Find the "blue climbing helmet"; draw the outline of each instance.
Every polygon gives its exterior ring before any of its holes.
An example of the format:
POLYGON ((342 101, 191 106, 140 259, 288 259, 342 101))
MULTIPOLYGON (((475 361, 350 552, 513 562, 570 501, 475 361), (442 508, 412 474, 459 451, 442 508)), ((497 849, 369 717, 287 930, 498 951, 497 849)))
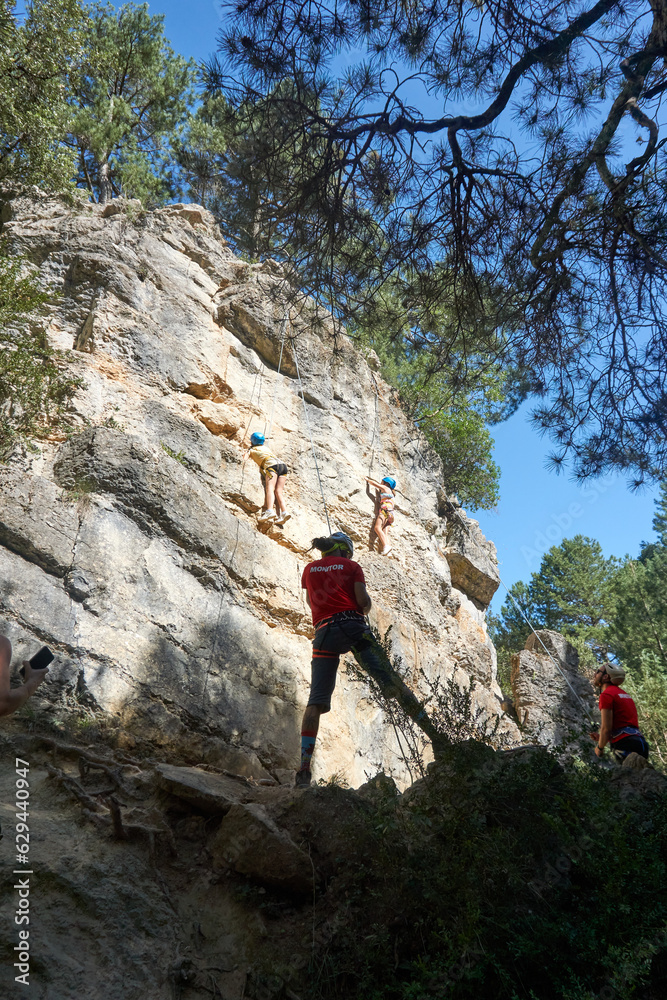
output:
POLYGON ((382 478, 381 482, 387 484, 392 490, 396 490, 396 480, 390 476, 382 478))
POLYGON ((262 433, 255 432, 251 435, 250 442, 252 446, 262 446, 265 442, 265 437, 262 433))

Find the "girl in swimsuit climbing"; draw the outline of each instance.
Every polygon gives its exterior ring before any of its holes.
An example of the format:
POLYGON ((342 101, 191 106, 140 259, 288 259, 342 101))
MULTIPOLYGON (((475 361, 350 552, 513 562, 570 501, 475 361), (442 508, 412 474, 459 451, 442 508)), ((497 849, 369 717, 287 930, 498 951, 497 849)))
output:
POLYGON ((379 483, 370 478, 366 477, 366 492, 370 499, 374 501, 374 521, 371 531, 371 549, 374 549, 374 535, 378 538, 382 546, 381 554, 387 556, 392 550, 389 540, 388 530, 394 522, 394 501, 396 486, 396 480, 388 475, 379 483), (376 493, 372 493, 370 487, 375 487, 376 493))
POLYGON ((261 479, 265 490, 265 499, 263 511, 259 518, 261 522, 273 521, 277 524, 284 524, 291 516, 286 510, 283 495, 285 480, 289 470, 285 464, 279 461, 265 444, 265 435, 258 433, 252 433, 250 440, 251 447, 243 455, 243 462, 249 457, 259 466, 261 479))

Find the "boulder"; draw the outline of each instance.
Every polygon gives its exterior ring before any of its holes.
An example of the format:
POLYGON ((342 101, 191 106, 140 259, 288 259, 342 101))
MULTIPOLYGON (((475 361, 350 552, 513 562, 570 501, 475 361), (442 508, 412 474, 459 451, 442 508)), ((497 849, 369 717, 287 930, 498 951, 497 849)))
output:
POLYGON ((313 867, 309 856, 297 846, 287 833, 279 828, 262 805, 255 803, 233 805, 208 844, 216 869, 230 868, 263 884, 301 894, 311 894, 313 887, 313 867))
POLYGON ((196 767, 180 767, 163 763, 156 766, 159 786, 168 793, 190 803, 205 812, 215 815, 224 815, 232 806, 241 802, 246 798, 247 790, 243 783, 226 776, 208 772, 196 767))
MULTIPOLYGON (((310 299, 288 300, 282 266, 269 260, 253 266, 237 259, 221 237, 212 215, 198 206, 174 205, 146 213, 135 203, 113 199, 110 208, 15 188, 2 193, 2 231, 10 251, 30 259, 43 289, 56 289, 44 315, 36 318, 80 385, 72 404, 73 433, 14 456, 0 479, 0 623, 18 641, 17 652, 47 642, 58 653, 46 695, 54 704, 64 688, 84 690, 98 711, 119 717, 126 735, 155 742, 157 752, 225 768, 231 746, 252 763, 254 777, 293 770, 299 754, 299 723, 309 692, 312 627, 300 582, 315 537, 334 526, 350 533, 373 600, 371 621, 390 641, 409 684, 426 695, 431 681, 477 679, 476 704, 516 738, 516 726, 501 713, 494 658, 483 611, 496 585, 493 548, 475 522, 465 520, 475 544, 448 523, 442 501, 442 464, 402 410, 392 388, 328 313, 310 299), (286 499, 292 518, 283 526, 257 527, 264 491, 255 464, 242 458, 251 432, 264 430, 289 470, 286 499), (364 476, 396 475, 400 491, 388 560, 368 540, 374 506, 365 491, 364 476), (280 369, 277 373, 286 310, 290 319, 280 369)), ((316 778, 336 773, 359 786, 376 764, 391 768, 400 787, 410 780, 393 731, 365 683, 350 678, 343 667, 313 764, 316 778)))
POLYGON ((548 630, 538 630, 529 636, 522 651, 512 656, 511 683, 516 713, 522 727, 542 744, 553 745, 569 744, 575 736, 581 736, 600 724, 596 698, 591 685, 591 680, 580 671, 578 653, 561 634, 548 630))
POLYGON ((484 537, 479 527, 478 522, 466 517, 461 510, 452 511, 447 523, 444 554, 448 562, 453 586, 464 593, 483 609, 487 608, 499 585, 499 578, 495 545, 484 537))

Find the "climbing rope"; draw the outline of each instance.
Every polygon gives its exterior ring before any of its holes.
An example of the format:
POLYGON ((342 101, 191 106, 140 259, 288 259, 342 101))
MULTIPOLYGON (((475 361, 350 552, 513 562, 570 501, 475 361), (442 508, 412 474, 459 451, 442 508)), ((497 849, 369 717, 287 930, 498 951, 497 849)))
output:
POLYGON ((378 455, 381 454, 380 427, 379 422, 379 395, 377 381, 374 374, 371 371, 371 376, 373 381, 375 392, 375 412, 373 432, 370 449, 371 451, 368 474, 369 479, 372 475, 375 451, 374 447, 376 436, 378 440, 378 455))
MULTIPOLYGON (((529 627, 532 632, 540 643, 545 653, 554 664, 565 681, 570 690, 580 705, 591 724, 596 725, 587 707, 572 685, 565 673, 558 662, 548 649, 524 610, 509 589, 499 574, 499 580, 521 616, 529 627)), ((450 504, 450 508, 453 512, 466 532, 470 540, 475 544, 478 544, 469 531, 466 524, 460 516, 456 507, 450 504)))
POLYGON ((310 440, 312 453, 316 471, 326 519, 329 532, 331 535, 331 526, 318 464, 315 450, 313 437, 305 399, 304 393, 298 360, 298 355, 294 341, 292 344, 300 392, 303 405, 305 418, 310 440))
POLYGON ((268 431, 266 421, 264 432, 266 437, 270 438, 272 427, 280 378, 285 339, 288 323, 288 313, 286 309, 283 320, 279 360, 275 383, 272 405, 270 416, 268 423, 268 431))
POLYGON ((572 685, 556 659, 549 651, 525 612, 500 576, 499 580, 522 617, 525 621, 542 646, 545 652, 555 665, 591 723, 595 725, 594 721, 587 707, 578 694, 572 685))
MULTIPOLYGON (((216 622, 213 633, 205 674, 201 704, 203 710, 207 694, 209 677, 213 660, 217 650, 218 636, 225 595, 225 587, 222 572, 216 574, 220 590, 216 622)), ((249 414, 241 439, 243 445, 245 441, 253 415, 253 401, 259 380, 259 388, 257 400, 258 408, 261 397, 262 383, 264 372, 261 362, 257 367, 251 391, 249 403, 249 414)), ((230 560, 232 566, 238 543, 238 535, 239 525, 237 521, 237 539, 230 560)), ((241 477, 239 488, 242 493, 244 482, 245 468, 242 464, 241 477)))

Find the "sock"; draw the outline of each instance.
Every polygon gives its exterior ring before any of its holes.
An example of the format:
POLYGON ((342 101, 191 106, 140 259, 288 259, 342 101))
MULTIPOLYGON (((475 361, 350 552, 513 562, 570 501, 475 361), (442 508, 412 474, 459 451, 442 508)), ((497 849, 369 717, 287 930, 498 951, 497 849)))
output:
POLYGON ((301 759, 300 770, 310 770, 312 757, 316 741, 317 732, 303 730, 301 733, 301 759))

